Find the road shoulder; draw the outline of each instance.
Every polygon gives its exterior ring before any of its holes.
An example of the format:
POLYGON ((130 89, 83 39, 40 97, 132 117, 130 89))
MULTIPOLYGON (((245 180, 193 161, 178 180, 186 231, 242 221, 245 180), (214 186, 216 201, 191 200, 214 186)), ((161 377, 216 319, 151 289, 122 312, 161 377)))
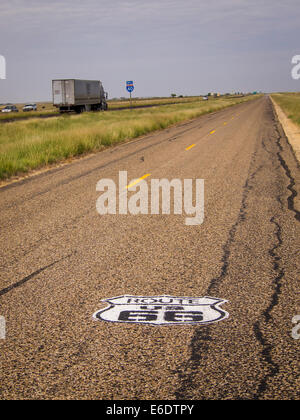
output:
POLYGON ((300 127, 299 127, 290 120, 282 109, 276 102, 271 96, 271 98, 274 109, 279 121, 281 124, 287 138, 294 151, 296 157, 299 163, 300 163, 300 127))

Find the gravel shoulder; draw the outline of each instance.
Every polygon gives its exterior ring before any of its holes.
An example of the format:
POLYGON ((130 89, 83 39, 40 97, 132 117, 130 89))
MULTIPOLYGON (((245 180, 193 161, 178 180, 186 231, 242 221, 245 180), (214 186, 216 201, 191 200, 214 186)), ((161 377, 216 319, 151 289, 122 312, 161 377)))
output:
POLYGON ((286 114, 273 98, 271 98, 275 111, 279 121, 280 122, 287 137, 289 142, 291 145, 297 158, 298 162, 300 162, 300 127, 292 122, 288 117, 286 114))

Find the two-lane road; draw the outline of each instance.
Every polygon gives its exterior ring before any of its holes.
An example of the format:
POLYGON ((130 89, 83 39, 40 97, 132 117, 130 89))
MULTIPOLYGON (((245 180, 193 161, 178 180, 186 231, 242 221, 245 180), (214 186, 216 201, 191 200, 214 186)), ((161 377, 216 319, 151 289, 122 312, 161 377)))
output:
POLYGON ((292 318, 300 313, 299 283, 300 271, 299 248, 300 243, 299 184, 299 167, 274 115, 270 99, 264 97, 147 136, 0 189, 0 315, 6 319, 6 340, 0 340, 0 398, 180 399, 255 398, 299 399, 299 341, 292 338, 292 318), (128 180, 142 178, 150 185, 151 179, 205 179, 205 217, 202 225, 185 226, 185 215, 99 215, 96 210, 97 182, 105 177, 118 183, 119 171, 128 171, 128 180), (104 322, 93 320, 93 314, 103 307, 101 300, 123 295, 146 296, 166 295, 195 297, 210 296, 228 300, 221 308, 229 313, 229 318, 207 326, 191 325, 156 326, 104 322))

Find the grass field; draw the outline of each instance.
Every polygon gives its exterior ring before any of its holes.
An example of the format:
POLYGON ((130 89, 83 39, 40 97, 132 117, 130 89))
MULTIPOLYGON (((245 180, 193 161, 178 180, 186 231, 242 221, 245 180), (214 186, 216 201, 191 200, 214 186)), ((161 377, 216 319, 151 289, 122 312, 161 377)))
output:
MULTIPOLYGON (((0 113, 0 120, 12 120, 25 119, 44 116, 50 114, 56 115, 60 115, 57 108, 53 106, 51 102, 37 102, 37 111, 27 112, 22 111, 24 103, 15 104, 20 111, 17 113, 0 113)), ((178 103, 186 103, 203 101, 202 96, 198 96, 194 97, 156 98, 132 98, 131 105, 134 107, 150 105, 164 105, 178 103)), ((124 99, 122 100, 108 100, 108 108, 111 110, 122 108, 126 108, 130 106, 130 100, 128 99, 124 99)), ((4 108, 4 105, 0 106, 0 110, 4 108)), ((226 99, 232 99, 232 97, 226 97, 226 99)))
POLYGON ((4 180, 12 176, 22 174, 34 169, 59 162, 68 158, 99 150, 104 148, 148 133, 152 131, 163 129, 173 124, 190 119, 240 103, 256 98, 251 96, 245 98, 225 99, 213 99, 208 102, 200 101, 152 108, 96 113, 86 113, 79 115, 54 117, 50 119, 34 119, 17 121, 0 125, 0 179, 4 180))
MULTIPOLYGON (((25 104, 15 104, 20 111, 17 113, 0 113, 0 120, 12 120, 25 119, 42 116, 50 114, 56 115, 60 115, 57 108, 53 106, 51 102, 41 102, 37 104, 37 111, 27 112, 24 113, 22 110, 25 104)), ((151 98, 147 99, 139 98, 132 98, 131 104, 133 107, 149 105, 163 105, 177 103, 187 103, 201 101, 203 100, 202 97, 195 97, 173 98, 151 98)), ((124 99, 122 100, 108 100, 108 108, 113 109, 126 108, 130 106, 130 99, 124 99)), ((4 108, 4 106, 1 106, 0 109, 4 108)))
MULTIPOLYGON (((0 113, 0 123, 2 119, 3 120, 11 120, 37 117, 50 114, 55 113, 59 115, 57 108, 56 108, 49 102, 39 102, 41 103, 37 103, 37 111, 35 111, 23 112, 22 110, 25 104, 15 104, 19 110, 19 112, 7 113, 0 113)), ((5 106, 3 105, 4 106, 0 106, 1 111, 5 106)))
POLYGON ((272 97, 275 100, 285 113, 292 121, 300 126, 300 93, 280 93, 276 94, 273 94, 272 97))
MULTIPOLYGON (((173 97, 165 98, 151 98, 147 99, 139 98, 133 98, 132 101, 132 106, 156 105, 163 105, 176 103, 180 104, 181 103, 187 103, 203 101, 203 98, 198 96, 199 97, 181 97, 183 98, 178 97, 172 98, 173 97)), ((125 107, 125 108, 130 106, 130 102, 128 98, 124 100, 112 100, 108 101, 108 103, 109 109, 120 108, 125 107)))

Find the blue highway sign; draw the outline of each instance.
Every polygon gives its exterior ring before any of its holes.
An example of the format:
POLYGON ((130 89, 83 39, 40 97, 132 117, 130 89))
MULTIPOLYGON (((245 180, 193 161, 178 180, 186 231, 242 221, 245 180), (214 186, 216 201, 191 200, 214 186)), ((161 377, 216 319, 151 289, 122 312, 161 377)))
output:
POLYGON ((126 83, 126 87, 127 91, 131 93, 134 89, 133 81, 127 81, 126 83))

